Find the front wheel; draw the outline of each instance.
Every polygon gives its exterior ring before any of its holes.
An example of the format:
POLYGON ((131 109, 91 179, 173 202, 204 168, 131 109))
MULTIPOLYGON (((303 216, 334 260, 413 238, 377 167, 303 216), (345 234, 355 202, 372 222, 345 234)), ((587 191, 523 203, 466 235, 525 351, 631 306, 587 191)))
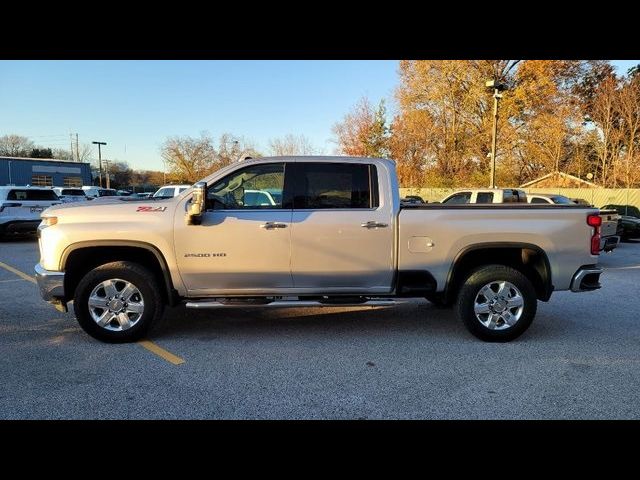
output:
POLYGON ((82 278, 76 290, 74 298, 74 310, 78 322, 85 332, 99 340, 111 343, 133 342, 142 338, 162 315, 164 304, 154 275, 148 269, 136 263, 119 261, 105 264, 93 269, 82 278))
POLYGON ((536 314, 537 304, 537 297, 534 287, 527 277, 515 269, 502 265, 487 265, 474 270, 468 277, 462 287, 458 297, 457 308, 458 315, 472 334, 484 341, 497 342, 505 342, 515 339, 527 330, 536 314))

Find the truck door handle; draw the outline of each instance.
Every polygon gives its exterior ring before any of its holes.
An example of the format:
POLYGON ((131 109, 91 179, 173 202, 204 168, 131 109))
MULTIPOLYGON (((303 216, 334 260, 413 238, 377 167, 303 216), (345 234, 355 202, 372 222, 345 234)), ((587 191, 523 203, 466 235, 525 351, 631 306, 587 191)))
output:
POLYGON ((385 228, 389 226, 387 225, 389 224, 372 221, 368 221, 370 222, 363 223, 362 222, 361 227, 369 229, 378 228, 385 228))
POLYGON ((267 222, 265 223, 260 225, 260 228, 269 229, 267 230, 274 229, 279 229, 286 228, 288 224, 283 223, 273 222, 267 222))

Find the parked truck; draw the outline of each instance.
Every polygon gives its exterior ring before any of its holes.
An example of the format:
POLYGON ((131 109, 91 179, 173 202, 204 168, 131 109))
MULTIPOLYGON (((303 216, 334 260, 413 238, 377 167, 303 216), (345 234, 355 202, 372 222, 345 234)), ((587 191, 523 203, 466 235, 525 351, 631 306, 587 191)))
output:
POLYGON ((389 306, 409 298, 423 298, 445 305, 455 305, 457 314, 472 334, 485 341, 509 341, 521 335, 533 321, 538 301, 548 301, 554 291, 568 290, 580 292, 598 289, 602 269, 597 265, 600 242, 598 209, 576 205, 482 204, 401 204, 394 162, 386 159, 338 157, 273 157, 243 161, 227 166, 173 198, 144 199, 121 197, 92 202, 59 205, 44 211, 39 229, 40 262, 35 268, 42 297, 64 312, 71 300, 79 324, 90 335, 105 342, 125 342, 141 339, 161 316, 165 305, 185 304, 187 308, 205 309, 325 306, 389 306), (245 201, 257 191, 269 191, 274 204, 245 201))

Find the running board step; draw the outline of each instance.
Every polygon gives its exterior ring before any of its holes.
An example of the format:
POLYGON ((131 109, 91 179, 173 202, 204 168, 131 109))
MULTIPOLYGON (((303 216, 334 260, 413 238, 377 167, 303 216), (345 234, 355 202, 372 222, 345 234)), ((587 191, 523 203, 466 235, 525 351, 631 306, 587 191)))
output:
POLYGON ((191 301, 186 303, 187 308, 201 309, 218 308, 238 308, 261 307, 297 308, 308 307, 359 307, 363 306, 372 307, 392 306, 401 303, 392 299, 377 299, 362 302, 346 303, 329 303, 325 302, 304 300, 300 301, 284 301, 278 300, 267 303, 244 303, 240 302, 226 303, 218 301, 200 300, 202 301, 191 301))

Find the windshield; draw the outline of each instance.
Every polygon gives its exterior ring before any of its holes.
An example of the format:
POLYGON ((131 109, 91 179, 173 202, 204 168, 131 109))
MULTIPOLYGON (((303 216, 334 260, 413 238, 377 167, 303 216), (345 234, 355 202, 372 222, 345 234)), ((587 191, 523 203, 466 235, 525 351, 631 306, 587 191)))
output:
POLYGON ((117 195, 116 191, 112 190, 99 190, 98 192, 99 196, 117 196, 117 195))

